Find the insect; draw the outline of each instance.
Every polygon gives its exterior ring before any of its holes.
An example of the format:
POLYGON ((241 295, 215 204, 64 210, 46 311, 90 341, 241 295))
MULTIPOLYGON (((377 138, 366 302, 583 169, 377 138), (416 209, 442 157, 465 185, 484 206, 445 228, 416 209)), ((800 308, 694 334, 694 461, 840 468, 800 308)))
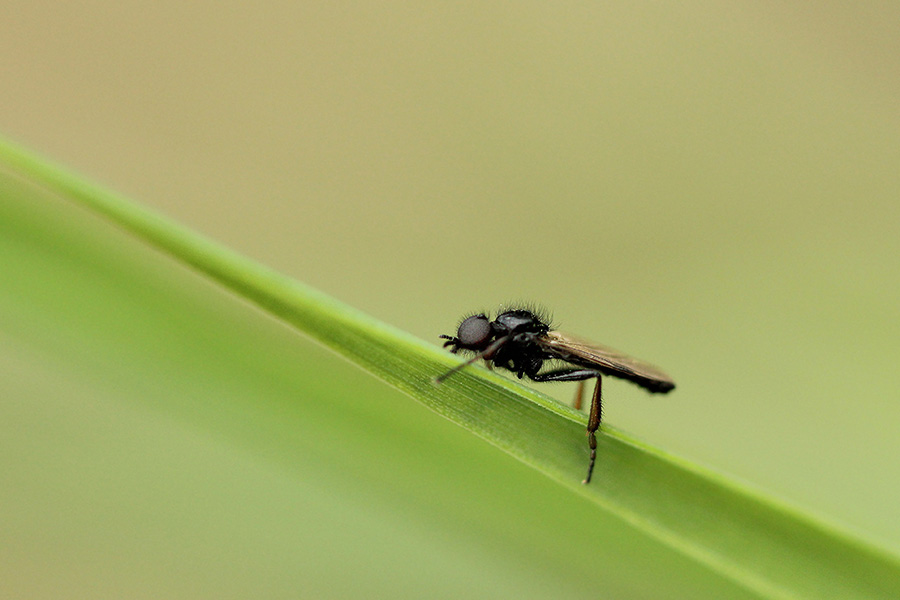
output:
POLYGON ((486 314, 477 314, 466 318, 460 323, 456 336, 440 335, 452 353, 471 352, 474 356, 435 379, 437 384, 479 359, 483 359, 488 367, 497 367, 511 372, 521 379, 524 375, 535 382, 568 381, 580 381, 574 407, 580 410, 585 380, 596 379, 587 426, 590 460, 584 484, 590 483, 596 459, 596 433, 601 423, 601 377, 607 375, 627 380, 640 386, 652 393, 667 393, 674 389, 675 383, 670 377, 655 367, 606 347, 579 339, 552 329, 547 319, 528 309, 512 309, 501 313, 492 321, 486 314), (540 372, 547 360, 559 360, 570 366, 540 372))

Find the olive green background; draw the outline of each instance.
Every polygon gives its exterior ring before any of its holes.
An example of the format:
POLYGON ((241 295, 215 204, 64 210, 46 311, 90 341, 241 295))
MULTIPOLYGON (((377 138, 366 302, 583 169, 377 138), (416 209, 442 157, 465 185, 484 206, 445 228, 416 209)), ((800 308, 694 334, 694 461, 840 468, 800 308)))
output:
MULTIPOLYGON (((562 328, 624 350, 664 367, 680 385, 670 397, 650 397, 624 382, 606 385, 606 420, 664 449, 728 473, 900 550, 898 458, 900 330, 900 9, 895 3, 268 3, 77 3, 5 2, 0 21, 0 132, 290 275, 428 340, 452 331, 462 314, 520 300, 546 305, 562 328)), ((571 387, 560 386, 551 393, 566 399, 571 387)), ((21 369, 42 369, 23 356, 21 369)))

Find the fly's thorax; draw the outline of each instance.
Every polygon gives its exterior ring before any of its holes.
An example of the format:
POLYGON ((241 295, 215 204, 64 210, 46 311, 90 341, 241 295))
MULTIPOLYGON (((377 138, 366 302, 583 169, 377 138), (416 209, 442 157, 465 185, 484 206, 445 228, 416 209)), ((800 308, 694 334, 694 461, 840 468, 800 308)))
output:
POLYGON ((512 335, 526 333, 540 334, 549 330, 548 325, 543 322, 532 312, 525 310, 512 310, 500 314, 492 324, 498 336, 503 335, 512 335))

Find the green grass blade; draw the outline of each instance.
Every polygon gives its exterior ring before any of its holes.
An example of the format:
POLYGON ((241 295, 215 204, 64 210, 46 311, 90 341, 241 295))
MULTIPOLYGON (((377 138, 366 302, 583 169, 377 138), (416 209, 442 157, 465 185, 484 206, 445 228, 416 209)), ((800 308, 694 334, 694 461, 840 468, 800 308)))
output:
POLYGON ((599 460, 592 485, 580 485, 587 462, 584 416, 510 380, 481 369, 468 369, 438 387, 431 380, 458 360, 441 349, 369 317, 317 291, 258 264, 163 217, 94 186, 11 145, 0 142, 0 160, 11 169, 59 195, 103 215, 127 231, 214 280, 241 297, 300 330, 434 410, 661 541, 708 566, 713 571, 767 598, 896 598, 900 589, 900 562, 898 558, 840 530, 707 471, 659 451, 606 426, 599 440, 599 460))

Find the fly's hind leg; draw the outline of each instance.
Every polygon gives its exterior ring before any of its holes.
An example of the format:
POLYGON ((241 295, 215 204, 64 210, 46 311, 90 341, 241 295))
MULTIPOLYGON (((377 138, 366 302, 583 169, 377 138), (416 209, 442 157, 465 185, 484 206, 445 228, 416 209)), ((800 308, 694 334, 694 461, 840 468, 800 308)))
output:
POLYGON ((601 377, 598 373, 596 380, 596 384, 592 400, 587 429, 587 433, 589 444, 591 450, 590 459, 587 475, 583 482, 584 485, 590 482, 596 459, 596 450, 597 446, 596 433, 600 426, 602 416, 601 377))
POLYGON ((583 481, 584 485, 590 482, 596 459, 596 450, 597 446, 596 433, 600 426, 602 417, 601 374, 597 371, 586 369, 562 369, 541 374, 530 375, 531 379, 538 382, 559 381, 579 381, 579 393, 576 397, 576 408, 580 408, 581 392, 585 380, 595 378, 596 382, 591 404, 587 427, 587 434, 590 450, 590 460, 587 475, 583 481))

